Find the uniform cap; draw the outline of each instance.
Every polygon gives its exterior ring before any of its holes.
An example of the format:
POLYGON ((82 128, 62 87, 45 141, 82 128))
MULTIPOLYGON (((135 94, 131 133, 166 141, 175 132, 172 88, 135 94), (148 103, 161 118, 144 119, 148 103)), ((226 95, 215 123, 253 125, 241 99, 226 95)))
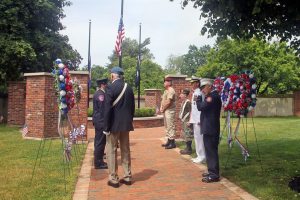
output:
POLYGON ((191 83, 196 82, 200 82, 200 78, 193 76, 192 75, 190 82, 191 83))
POLYGON ((103 84, 107 84, 108 80, 107 78, 101 78, 103 79, 99 79, 95 82, 97 82, 97 85, 103 84))
POLYGON ((200 87, 202 87, 206 85, 212 85, 213 83, 213 79, 206 78, 202 78, 200 82, 200 87))
POLYGON ((181 93, 187 95, 188 96, 190 92, 191 91, 187 88, 184 88, 181 93))
POLYGON ((121 68, 117 66, 116 66, 111 69, 111 73, 122 75, 124 74, 124 70, 121 68))

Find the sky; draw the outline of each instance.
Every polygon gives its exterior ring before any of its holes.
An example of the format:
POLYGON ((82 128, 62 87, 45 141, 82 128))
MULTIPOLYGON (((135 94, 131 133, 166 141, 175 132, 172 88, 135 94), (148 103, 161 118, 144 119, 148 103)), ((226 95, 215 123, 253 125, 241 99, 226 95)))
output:
MULTIPOLYGON (((188 52, 189 45, 193 44, 199 47, 205 45, 213 45, 216 38, 209 38, 200 34, 201 29, 204 21, 199 19, 200 14, 200 10, 193 8, 190 5, 184 9, 181 8, 180 1, 158 0, 124 0, 123 18, 125 30, 125 36, 138 41, 139 33, 139 24, 142 23, 142 31, 141 35, 142 41, 150 36, 151 44, 147 46, 155 57, 154 61, 163 67, 166 66, 169 55, 182 55, 188 52)), ((80 66, 87 66, 89 29, 89 20, 91 20, 91 61, 92 65, 99 65, 104 66, 109 63, 108 56, 111 55, 114 49, 121 12, 121 0, 70 0, 73 4, 69 7, 64 7, 65 18, 63 18, 62 23, 66 28, 60 33, 69 37, 69 42, 81 55, 83 59, 80 66)))

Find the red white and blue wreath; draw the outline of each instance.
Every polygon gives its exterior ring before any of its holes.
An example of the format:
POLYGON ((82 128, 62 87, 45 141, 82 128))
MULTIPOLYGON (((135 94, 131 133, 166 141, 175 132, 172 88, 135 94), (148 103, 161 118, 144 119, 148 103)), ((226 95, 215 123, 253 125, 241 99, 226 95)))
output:
POLYGON ((248 113, 252 111, 255 108, 257 99, 256 98, 257 89, 256 80, 252 71, 247 70, 242 73, 238 75, 234 74, 226 78, 215 78, 214 85, 216 89, 220 94, 223 108, 227 115, 225 124, 228 130, 228 134, 227 141, 230 147, 232 147, 233 142, 236 141, 240 147, 245 160, 249 157, 249 152, 245 146, 241 144, 241 143, 237 136, 240 124, 241 117, 246 117, 248 113), (232 112, 238 116, 238 121, 235 129, 233 135, 231 129, 230 116, 232 112))
POLYGON ((52 70, 52 74, 55 78, 54 85, 57 95, 58 105, 59 110, 58 125, 58 132, 65 145, 64 146, 64 152, 66 160, 70 162, 71 154, 72 144, 76 143, 76 141, 79 136, 82 138, 85 134, 85 127, 86 126, 82 125, 76 128, 70 120, 68 113, 74 106, 76 104, 77 106, 81 98, 82 88, 78 80, 76 79, 72 80, 69 71, 69 67, 71 66, 71 62, 67 62, 64 64, 61 59, 56 59, 54 63, 54 69, 52 70), (64 139, 65 134, 62 125, 62 119, 67 119, 71 129, 67 140, 64 139))

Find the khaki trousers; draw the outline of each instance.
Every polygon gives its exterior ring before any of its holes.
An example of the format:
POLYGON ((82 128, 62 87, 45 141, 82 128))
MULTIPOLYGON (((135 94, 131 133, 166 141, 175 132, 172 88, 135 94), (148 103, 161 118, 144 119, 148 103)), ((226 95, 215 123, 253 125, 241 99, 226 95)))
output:
POLYGON ((121 155, 121 161, 124 172, 124 180, 129 181, 131 181, 132 176, 131 171, 131 159, 130 155, 129 136, 129 132, 111 132, 111 134, 107 136, 106 141, 107 139, 107 160, 109 175, 109 181, 113 182, 114 183, 118 183, 119 181, 118 172, 117 151, 117 146, 119 140, 121 155))
POLYGON ((175 137, 175 110, 165 110, 164 115, 164 123, 166 131, 166 135, 168 139, 173 140, 175 137))

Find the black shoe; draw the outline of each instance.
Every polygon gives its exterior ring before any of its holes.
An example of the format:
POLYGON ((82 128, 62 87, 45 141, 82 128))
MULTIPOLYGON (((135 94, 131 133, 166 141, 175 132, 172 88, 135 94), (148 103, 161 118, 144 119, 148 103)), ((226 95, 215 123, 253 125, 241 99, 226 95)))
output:
POLYGON ((120 183, 127 185, 132 185, 132 181, 127 181, 123 179, 120 179, 120 183))
POLYGON ((187 150, 189 149, 183 149, 185 150, 180 150, 180 154, 185 155, 191 155, 192 153, 192 151, 187 150))
POLYGON ((160 146, 164 147, 168 146, 170 143, 170 139, 168 139, 166 143, 165 143, 160 146))
POLYGON ((202 177, 206 177, 210 175, 208 172, 206 172, 202 174, 202 177))
POLYGON ((175 140, 173 139, 172 141, 171 139, 169 145, 164 148, 166 149, 171 149, 176 148, 175 140))
POLYGON ((95 165, 95 169, 108 169, 108 167, 107 163, 103 162, 102 161, 99 165, 95 165))
POLYGON ((121 185, 118 183, 114 183, 110 181, 108 181, 107 184, 112 187, 117 188, 121 185))
POLYGON ((212 176, 206 176, 208 177, 204 177, 202 180, 202 182, 209 183, 216 182, 220 181, 220 179, 216 177, 217 178, 210 177, 212 176))

